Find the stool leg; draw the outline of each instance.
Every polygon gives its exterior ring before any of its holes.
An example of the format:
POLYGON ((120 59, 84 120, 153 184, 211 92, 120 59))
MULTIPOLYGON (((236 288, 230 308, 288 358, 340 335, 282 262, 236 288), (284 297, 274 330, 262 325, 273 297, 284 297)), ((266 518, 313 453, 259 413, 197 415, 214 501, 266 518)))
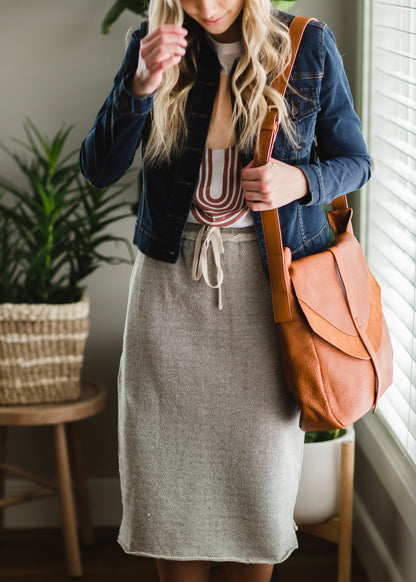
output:
POLYGON ((70 448, 71 458, 71 463, 73 476, 76 486, 76 492, 78 504, 78 513, 80 528, 80 535, 82 543, 87 546, 94 544, 94 532, 91 520, 91 514, 89 498, 83 458, 83 453, 79 427, 77 423, 73 422, 67 424, 68 438, 68 443, 70 448))
POLYGON ((53 425, 56 465, 57 481, 61 512, 63 533, 66 552, 66 556, 68 573, 71 577, 80 577, 82 574, 82 568, 76 526, 75 512, 72 489, 69 461, 65 428, 64 423, 53 425))
POLYGON ((353 491, 355 442, 343 442, 341 449, 341 468, 340 491, 339 533, 338 550, 338 575, 337 582, 350 582, 351 576, 352 529, 353 513, 353 491))
MULTIPOLYGON (((6 426, 0 426, 0 499, 5 497, 5 471, 1 467, 2 463, 6 463, 6 452, 7 440, 6 426)), ((0 532, 1 534, 4 526, 4 508, 0 508, 0 532)))

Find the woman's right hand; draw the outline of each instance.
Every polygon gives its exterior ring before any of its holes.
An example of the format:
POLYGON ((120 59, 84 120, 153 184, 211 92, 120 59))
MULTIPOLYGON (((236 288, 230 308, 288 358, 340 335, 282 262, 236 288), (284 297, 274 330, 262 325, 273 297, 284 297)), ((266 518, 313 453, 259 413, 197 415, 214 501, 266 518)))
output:
POLYGON ((186 36, 188 32, 185 28, 175 25, 168 25, 166 24, 159 27, 154 31, 142 39, 137 70, 133 78, 130 90, 138 97, 143 97, 152 94, 160 85, 165 70, 179 63, 185 54, 187 45, 186 36))

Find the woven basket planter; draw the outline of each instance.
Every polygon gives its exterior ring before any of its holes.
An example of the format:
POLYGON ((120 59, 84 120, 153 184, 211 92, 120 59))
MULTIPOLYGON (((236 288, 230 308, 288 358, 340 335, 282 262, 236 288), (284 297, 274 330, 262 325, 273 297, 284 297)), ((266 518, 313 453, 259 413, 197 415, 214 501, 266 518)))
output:
POLYGON ((81 301, 62 305, 36 304, 0 304, 0 404, 33 404, 70 401, 79 398, 81 390, 80 379, 83 362, 84 350, 89 328, 89 300, 85 296, 81 301))

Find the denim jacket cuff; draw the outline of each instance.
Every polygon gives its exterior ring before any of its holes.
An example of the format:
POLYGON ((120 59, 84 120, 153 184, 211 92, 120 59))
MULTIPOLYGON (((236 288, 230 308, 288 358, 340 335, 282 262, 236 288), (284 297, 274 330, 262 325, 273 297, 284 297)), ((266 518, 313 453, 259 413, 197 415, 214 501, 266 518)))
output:
POLYGON ((154 93, 148 96, 140 97, 135 96, 127 87, 127 85, 131 77, 131 74, 122 80, 114 90, 114 104, 117 111, 122 115, 132 114, 135 115, 146 115, 151 110, 153 103, 154 93))
POLYGON ((309 190, 309 194, 300 200, 299 203, 303 205, 310 206, 320 204, 322 204, 323 200, 324 185, 321 171, 320 171, 319 167, 315 166, 312 164, 303 164, 296 167, 302 171, 306 178, 308 185, 309 190))

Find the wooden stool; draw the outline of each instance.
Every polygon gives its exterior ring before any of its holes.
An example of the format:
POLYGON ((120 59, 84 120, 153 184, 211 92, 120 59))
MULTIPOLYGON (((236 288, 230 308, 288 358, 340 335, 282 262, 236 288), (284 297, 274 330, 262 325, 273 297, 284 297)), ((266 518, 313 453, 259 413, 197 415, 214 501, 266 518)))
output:
POLYGON ((309 534, 338 544, 338 571, 337 582, 350 582, 351 576, 352 527, 353 519, 353 492, 354 470, 355 442, 351 441, 341 443, 340 491, 340 495, 339 514, 322 523, 307 525, 300 525, 299 529, 309 534))
POLYGON ((105 408, 105 388, 83 380, 81 397, 77 401, 53 404, 0 406, 0 511, 5 507, 33 500, 55 495, 59 496, 64 541, 68 573, 72 577, 81 577, 82 569, 76 525, 76 519, 72 489, 72 482, 69 458, 71 455, 72 475, 78 503, 80 532, 82 542, 87 545, 93 544, 93 532, 86 481, 82 457, 82 449, 77 421, 96 415, 105 408), (6 426, 44 426, 49 424, 53 430, 56 470, 56 483, 29 472, 6 463, 6 426), (6 473, 32 481, 42 487, 24 494, 11 497, 4 497, 4 478, 6 473), (69 456, 67 442, 67 432, 70 452, 69 456))

